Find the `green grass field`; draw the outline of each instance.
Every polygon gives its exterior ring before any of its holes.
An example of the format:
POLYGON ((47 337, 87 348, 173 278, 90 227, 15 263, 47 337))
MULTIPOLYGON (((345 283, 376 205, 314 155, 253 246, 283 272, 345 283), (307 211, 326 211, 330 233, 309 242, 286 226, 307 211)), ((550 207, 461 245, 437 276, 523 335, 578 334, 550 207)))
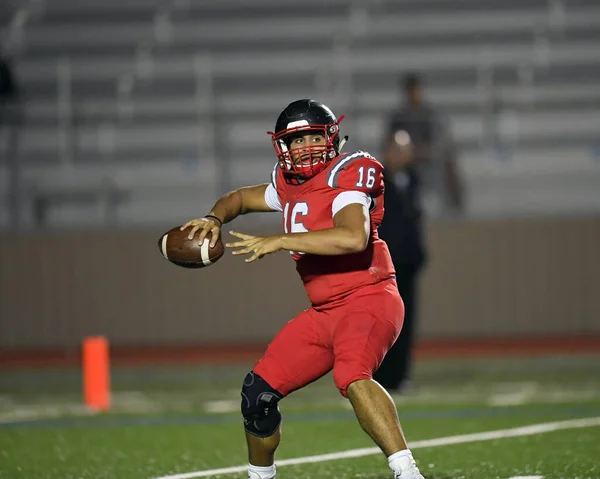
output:
MULTIPOLYGON (((216 476, 188 474, 246 464, 242 424, 237 412, 239 385, 249 365, 232 366, 201 366, 121 368, 113 369, 113 408, 109 414, 92 414, 81 407, 81 383, 79 370, 54 370, 0 372, 0 478, 56 479, 107 478, 149 479, 181 474, 178 479, 216 476)), ((407 438, 415 445, 414 454, 426 479, 507 479, 519 476, 571 479, 600 478, 600 420, 580 428, 568 427, 557 431, 488 440, 480 437, 455 445, 442 440, 433 445, 419 441, 576 419, 600 417, 600 356, 472 360, 420 360, 415 376, 415 392, 395 398, 407 438)), ((282 460, 374 447, 358 425, 347 403, 336 391, 329 375, 305 389, 293 394, 280 405, 284 415, 283 440, 277 459, 282 460)), ((279 466, 279 478, 392 478, 383 454, 371 454, 360 457, 279 466)), ((217 477, 244 478, 243 471, 217 477)))

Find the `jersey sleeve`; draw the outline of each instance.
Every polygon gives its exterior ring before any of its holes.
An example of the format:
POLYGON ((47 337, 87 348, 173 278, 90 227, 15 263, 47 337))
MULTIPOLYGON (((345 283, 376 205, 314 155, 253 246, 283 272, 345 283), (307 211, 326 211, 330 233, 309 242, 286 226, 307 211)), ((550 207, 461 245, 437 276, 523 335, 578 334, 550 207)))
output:
POLYGON ((278 183, 282 182, 277 180, 279 180, 279 168, 277 162, 272 170, 270 182, 267 187, 265 191, 265 202, 272 210, 277 211, 284 211, 281 205, 280 196, 280 192, 278 188, 278 183))
POLYGON ((272 183, 269 183, 265 191, 265 202, 272 210, 277 211, 283 211, 279 197, 276 190, 272 183))
POLYGON ((370 211, 373 199, 364 192, 348 190, 340 192, 332 202, 332 218, 341 210, 345 207, 351 204, 360 204, 364 206, 370 211))
POLYGON ((376 159, 366 152, 359 151, 341 158, 331 169, 328 175, 327 182, 330 187, 343 190, 358 191, 372 197, 376 197, 381 195, 383 191, 383 166, 376 159))

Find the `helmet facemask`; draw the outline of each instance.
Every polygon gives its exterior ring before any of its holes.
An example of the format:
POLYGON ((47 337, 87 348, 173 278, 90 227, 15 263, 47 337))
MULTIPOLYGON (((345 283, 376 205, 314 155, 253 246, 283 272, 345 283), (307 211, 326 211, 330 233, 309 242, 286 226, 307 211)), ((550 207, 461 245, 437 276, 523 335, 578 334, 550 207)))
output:
POLYGON ((303 181, 311 178, 324 169, 326 165, 338 155, 340 143, 339 134, 339 124, 343 118, 342 115, 336 123, 319 125, 310 124, 306 121, 293 122, 285 129, 277 133, 268 132, 272 138, 273 145, 279 161, 279 165, 286 177, 293 182, 303 181), (304 145, 292 149, 292 142, 297 138, 310 134, 323 136, 326 141, 317 145, 304 145))

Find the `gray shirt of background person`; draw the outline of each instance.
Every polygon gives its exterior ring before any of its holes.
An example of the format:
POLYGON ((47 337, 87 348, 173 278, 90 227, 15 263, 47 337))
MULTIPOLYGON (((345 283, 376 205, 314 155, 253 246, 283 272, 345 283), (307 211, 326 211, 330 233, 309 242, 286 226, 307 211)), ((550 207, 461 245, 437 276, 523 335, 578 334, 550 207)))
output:
MULTIPOLYGON (((403 79, 405 102, 402 108, 393 113, 389 121, 387 134, 388 142, 403 146, 409 141, 412 146, 410 155, 405 155, 406 161, 404 168, 412 170, 420 183, 423 206, 428 216, 444 216, 461 211, 463 204, 463 192, 459 177, 457 162, 457 152, 448 121, 430 105, 424 103, 421 79, 417 75, 411 74, 403 79)), ((394 176, 394 182, 400 187, 403 180, 402 168, 394 176)))

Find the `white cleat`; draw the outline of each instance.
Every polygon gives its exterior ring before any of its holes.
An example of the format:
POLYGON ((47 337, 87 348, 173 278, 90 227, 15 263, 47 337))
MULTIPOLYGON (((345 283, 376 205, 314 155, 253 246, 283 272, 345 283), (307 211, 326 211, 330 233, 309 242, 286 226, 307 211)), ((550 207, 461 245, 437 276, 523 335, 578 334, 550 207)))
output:
MULTIPOLYGON (((248 473, 248 479, 263 479, 267 477, 267 476, 262 476, 256 472, 250 471, 248 473)), ((276 474, 272 474, 274 475, 270 475, 269 474, 268 479, 274 479, 276 478, 276 474)))
POLYGON ((412 470, 414 471, 406 471, 403 473, 398 473, 400 472, 395 473, 394 478, 395 479, 425 479, 423 475, 417 470, 412 470))
POLYGON ((393 468, 394 472, 394 479, 425 479, 424 477, 420 472, 414 459, 410 453, 403 456, 399 462, 401 464, 397 464, 398 469, 393 468), (402 471, 398 470, 399 469, 402 469, 402 471))

